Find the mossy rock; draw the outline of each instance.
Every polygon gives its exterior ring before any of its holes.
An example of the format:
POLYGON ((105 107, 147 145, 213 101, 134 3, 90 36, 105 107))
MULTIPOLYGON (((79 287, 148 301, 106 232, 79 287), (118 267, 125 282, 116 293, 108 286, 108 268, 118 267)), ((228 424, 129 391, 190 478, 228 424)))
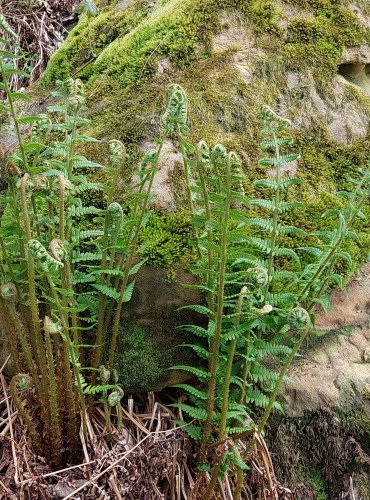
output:
POLYGON ((177 328, 181 325, 190 324, 200 320, 188 311, 177 310, 184 305, 198 303, 201 299, 198 293, 185 288, 183 285, 194 283, 194 277, 180 269, 169 273, 167 269, 154 269, 146 265, 138 272, 134 293, 131 301, 127 306, 122 316, 120 335, 116 353, 115 363, 119 374, 119 381, 126 393, 153 390, 159 390, 167 386, 182 382, 189 378, 189 373, 182 370, 171 370, 171 366, 193 364, 197 362, 193 350, 183 345, 191 343, 194 339, 187 333, 177 328))
MULTIPOLYGON (((128 169, 139 161, 143 151, 158 134, 166 87, 171 81, 181 84, 189 95, 191 133, 189 139, 194 142, 204 138, 211 145, 221 142, 241 155, 246 167, 246 191, 253 196, 251 181, 264 174, 257 163, 259 136, 258 112, 261 105, 268 104, 291 120, 301 158, 293 168, 306 183, 290 195, 306 203, 306 209, 293 214, 295 224, 309 231, 322 230, 327 222, 320 217, 326 209, 342 203, 336 192, 348 188, 358 166, 364 166, 370 150, 369 118, 370 114, 370 98, 361 87, 346 80, 339 66, 345 64, 370 65, 370 12, 363 1, 354 7, 344 0, 287 0, 283 1, 263 0, 191 0, 123 1, 101 0, 99 15, 89 21, 84 15, 52 58, 39 84, 44 89, 51 89, 57 80, 70 75, 81 78, 86 85, 92 123, 90 132, 101 138, 118 138, 126 144, 129 154, 128 169), (97 57, 90 53, 88 31, 97 57)), ((347 248, 353 256, 353 264, 340 270, 348 276, 366 259, 370 242, 369 232, 370 206, 365 206, 365 220, 356 222, 361 244, 350 242, 347 248)), ((169 179, 176 203, 168 203, 172 210, 178 204, 178 187, 181 182, 181 172, 175 171, 175 178, 169 179)), ((302 242, 292 239, 291 246, 301 246, 302 242)))

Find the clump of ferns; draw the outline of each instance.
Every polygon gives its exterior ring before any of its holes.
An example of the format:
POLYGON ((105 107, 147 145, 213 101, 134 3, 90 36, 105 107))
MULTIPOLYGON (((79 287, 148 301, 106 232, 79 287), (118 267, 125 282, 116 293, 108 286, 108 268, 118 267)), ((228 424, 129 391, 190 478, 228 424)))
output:
POLYGON ((295 201, 289 201, 287 194, 290 186, 301 182, 284 174, 284 166, 298 159, 298 155, 291 150, 294 143, 289 134, 289 123, 267 107, 261 111, 262 139, 261 149, 267 153, 259 162, 269 170, 266 178, 256 181, 255 187, 268 194, 264 198, 248 199, 244 192, 245 177, 239 157, 218 144, 212 150, 202 141, 195 147, 187 142, 187 98, 181 86, 174 85, 169 88, 170 100, 178 110, 172 127, 181 147, 188 186, 188 202, 193 215, 192 222, 196 236, 194 243, 198 257, 190 269, 199 278, 200 284, 192 287, 204 292, 206 303, 185 307, 204 316, 204 324, 185 325, 181 328, 199 337, 201 342, 190 345, 202 361, 201 366, 175 366, 176 369, 188 371, 198 379, 199 385, 179 384, 188 395, 189 402, 175 404, 194 421, 186 426, 190 435, 200 440, 199 462, 201 471, 211 471, 211 478, 207 487, 200 495, 201 473, 193 494, 194 498, 210 499, 220 475, 231 469, 236 475, 234 498, 240 498, 243 476, 251 446, 243 457, 237 443, 239 438, 263 431, 272 409, 281 409, 277 397, 290 365, 310 331, 314 319, 313 312, 315 304, 328 305, 327 289, 332 282, 341 285, 341 278, 332 271, 339 258, 350 262, 350 255, 341 249, 343 240, 357 236, 351 231, 352 223, 369 195, 370 169, 361 171, 353 192, 345 194, 348 200, 345 211, 329 211, 324 217, 337 216, 339 221, 336 230, 317 233, 318 243, 317 247, 287 248, 283 244, 286 234, 305 236, 301 228, 285 225, 283 215, 301 205, 295 201), (302 269, 299 254, 308 251, 314 260, 302 269), (290 271, 281 270, 280 259, 289 259, 295 264, 290 271), (268 368, 266 361, 273 358, 278 362, 275 370, 268 368), (259 210, 259 217, 249 215, 249 207, 259 210))
MULTIPOLYGON (((144 263, 137 236, 149 217, 150 194, 164 138, 171 133, 172 111, 170 105, 163 118, 163 129, 155 150, 146 154, 121 205, 115 201, 116 187, 124 166, 125 148, 119 141, 110 141, 110 176, 112 180, 107 192, 107 207, 84 206, 83 192, 103 189, 102 185, 89 181, 86 172, 104 167, 79 153, 80 144, 99 141, 82 133, 82 128, 89 123, 82 115, 85 107, 83 85, 79 80, 67 79, 53 95, 62 103, 50 106, 46 116, 18 117, 16 110, 17 101, 26 98, 24 94, 10 91, 8 82, 14 72, 13 55, 4 49, 0 53, 1 86, 8 98, 1 106, 13 119, 19 147, 7 160, 6 171, 9 189, 2 199, 4 209, 0 230, 0 325, 8 344, 16 376, 10 386, 14 400, 39 452, 47 456, 54 464, 77 459, 79 451, 79 429, 86 430, 87 395, 92 404, 95 393, 100 395, 106 412, 108 428, 110 407, 117 407, 117 417, 120 422, 119 402, 122 396, 114 374, 114 361, 122 309, 131 298, 135 282, 134 276, 144 263), (23 126, 32 127, 25 140, 21 132, 23 126), (30 408, 31 393, 38 408, 30 408), (42 439, 34 439, 38 432, 42 439)), ((3 49, 7 41, 0 39, 3 49)))

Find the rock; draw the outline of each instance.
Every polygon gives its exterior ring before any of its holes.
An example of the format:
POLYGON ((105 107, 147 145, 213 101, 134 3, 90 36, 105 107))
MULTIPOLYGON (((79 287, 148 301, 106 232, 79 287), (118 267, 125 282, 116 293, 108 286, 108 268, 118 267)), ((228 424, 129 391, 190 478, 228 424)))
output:
POLYGON ((166 269, 155 269, 145 266, 137 274, 135 287, 132 299, 123 312, 122 317, 120 336, 116 358, 116 367, 119 373, 120 381, 125 392, 137 392, 151 390, 159 390, 169 385, 182 382, 190 377, 187 371, 169 370, 170 366, 187 364, 196 361, 191 350, 180 345, 191 343, 194 339, 185 332, 178 330, 178 326, 185 324, 192 324, 195 320, 199 322, 199 318, 195 318, 194 313, 177 310, 182 306, 202 302, 199 293, 185 288, 181 285, 194 283, 194 277, 180 269, 175 276, 168 278, 166 269))
POLYGON ((130 5, 134 3, 135 0, 122 0, 118 2, 115 8, 116 12, 117 10, 118 12, 123 10, 130 6, 130 5))
MULTIPOLYGON (((171 141, 166 141, 163 146, 160 157, 158 172, 155 176, 152 189, 152 193, 154 197, 154 206, 158 211, 165 212, 173 211, 177 209, 178 205, 176 198, 176 189, 174 185, 174 180, 183 174, 183 163, 182 156, 171 141)), ((152 148, 154 145, 149 146, 148 142, 142 146, 144 151, 152 148)))
POLYGON ((366 264, 361 271, 361 280, 354 278, 344 292, 337 291, 333 293, 332 300, 333 306, 330 312, 326 314, 320 313, 317 317, 315 326, 322 335, 328 334, 328 338, 323 337, 323 344, 305 352, 301 360, 294 363, 289 371, 289 379, 285 387, 284 397, 286 412, 291 416, 301 416, 307 411, 325 410, 329 408, 339 408, 343 411, 348 411, 354 405, 365 407, 370 411, 370 405, 367 397, 370 380, 370 359, 369 352, 370 330, 370 264, 366 264))
MULTIPOLYGON (((245 159, 248 183, 256 177, 260 138, 258 116, 261 105, 267 104, 292 121, 292 128, 300 146, 301 159, 284 167, 289 175, 299 174, 306 183, 297 190, 297 195, 310 203, 309 216, 297 214, 297 226, 301 223, 308 231, 324 229, 321 215, 328 203, 337 202, 336 191, 347 186, 353 164, 364 164, 370 148, 369 120, 370 102, 365 86, 351 84, 344 75, 343 64, 359 64, 368 65, 370 36, 366 28, 370 22, 370 14, 364 2, 355 2, 350 8, 340 2, 330 2, 330 16, 321 2, 305 2, 304 8, 297 2, 247 2, 239 0, 196 2, 192 0, 168 0, 161 2, 104 1, 98 14, 88 25, 82 21, 71 31, 66 41, 53 57, 39 85, 51 90, 57 79, 73 74, 86 81, 90 116, 93 121, 90 132, 99 138, 122 140, 127 147, 129 160, 137 162, 139 149, 149 149, 160 132, 160 119, 167 85, 172 82, 181 84, 189 96, 189 119, 191 131, 188 138, 193 144, 204 138, 211 146, 220 141, 245 159), (98 54, 96 60, 90 61, 89 34, 98 54)), ((166 282, 164 269, 161 276, 154 270, 151 279, 158 285, 151 289, 139 281, 131 312, 123 323, 123 340, 131 342, 133 356, 140 356, 147 338, 147 358, 141 357, 142 367, 151 359, 150 352, 158 340, 158 353, 168 353, 177 341, 174 336, 177 319, 169 318, 169 305, 178 291, 166 282), (164 296, 157 305, 155 322, 151 325, 149 308, 142 317, 133 311, 144 292, 151 303, 159 290, 164 296), (170 322, 161 329, 159 320, 164 315, 170 322)), ((157 197, 155 208, 161 212, 177 209, 181 198, 183 168, 177 145, 167 140, 162 154, 160 169, 154 184, 154 193, 157 197)), ((322 378, 327 366, 330 371, 328 384, 321 387, 321 398, 311 393, 307 396, 318 405, 338 400, 339 369, 354 379, 360 375, 357 365, 346 373, 344 366, 346 349, 357 359, 361 359, 361 352, 342 335, 325 355, 309 358, 307 362, 319 367, 322 378), (341 354, 337 356, 334 348, 338 348, 341 354)), ((319 381, 307 368, 312 392, 319 381)), ((162 387, 166 382, 159 379, 150 381, 147 387, 162 387)), ((357 265, 363 257, 365 246, 356 248, 357 265)), ((368 228, 364 225, 361 240, 368 243, 368 228)), ((362 322, 355 342, 361 341, 364 332, 362 322)), ((124 382, 130 390, 136 385, 133 380, 124 382)), ((297 393, 296 400, 304 402, 304 398, 297 393)), ((121 355, 129 351, 122 344, 121 355)))

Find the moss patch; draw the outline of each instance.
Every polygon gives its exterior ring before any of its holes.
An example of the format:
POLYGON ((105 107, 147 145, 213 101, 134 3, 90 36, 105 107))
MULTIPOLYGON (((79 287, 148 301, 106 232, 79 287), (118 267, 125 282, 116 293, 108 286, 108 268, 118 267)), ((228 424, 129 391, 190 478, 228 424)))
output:
POLYGON ((319 469, 313 469, 308 467, 302 466, 300 469, 300 473, 302 477, 312 488, 314 492, 316 500, 328 500, 329 498, 326 492, 326 483, 319 469))
POLYGON ((186 211, 182 211, 162 216, 154 213, 150 218, 147 225, 140 233, 140 242, 143 246, 143 256, 147 258, 147 263, 154 267, 169 267, 175 264, 176 266, 181 265, 185 266, 191 256, 191 252, 189 242, 192 235, 190 225, 190 214, 186 211))

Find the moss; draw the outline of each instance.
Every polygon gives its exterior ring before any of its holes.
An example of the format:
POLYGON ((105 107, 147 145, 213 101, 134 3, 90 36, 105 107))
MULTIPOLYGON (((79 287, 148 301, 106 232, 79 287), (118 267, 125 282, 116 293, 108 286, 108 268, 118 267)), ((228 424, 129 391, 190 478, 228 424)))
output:
POLYGON ((329 498, 326 492, 326 482, 318 468, 310 468, 303 465, 300 469, 300 473, 303 479, 313 488, 315 495, 316 500, 328 500, 329 498))
POLYGON ((94 73, 91 65, 94 65, 94 58, 92 57, 87 33, 89 34, 94 50, 98 55, 115 40, 128 33, 139 24, 147 14, 147 3, 142 0, 134 3, 134 5, 122 10, 115 9, 115 5, 110 4, 102 8, 97 16, 89 19, 84 14, 81 18, 79 22, 71 32, 62 46, 54 55, 51 59, 46 70, 43 75, 41 81, 41 85, 45 87, 49 87, 54 85, 56 81, 64 78, 72 74, 86 80, 90 78, 94 73))
POLYGON ((148 329, 133 326, 132 328, 125 328, 124 337, 120 342, 120 348, 118 349, 115 361, 117 370, 119 374, 119 382, 122 386, 124 390, 135 391, 145 390, 149 387, 153 388, 159 384, 164 368, 163 364, 164 360, 158 357, 155 345, 148 329), (126 367, 130 367, 129 371, 126 367))
MULTIPOLYGON (((143 326, 133 323, 126 323, 121 331, 116 353, 115 364, 119 377, 119 382, 125 392, 143 392, 162 389, 168 386, 181 382, 184 378, 184 373, 169 369, 178 364, 186 364, 195 362, 193 354, 189 349, 179 346, 179 336, 173 331, 174 325, 164 319, 162 324, 157 322, 149 326, 143 326)), ((184 341, 189 340, 188 336, 184 341)))
POLYGON ((178 212, 169 214, 165 216, 161 216, 157 214, 152 214, 146 226, 140 233, 140 242, 143 247, 143 255, 148 259, 147 263, 154 267, 169 267, 173 265, 184 265, 189 259, 191 255, 190 245, 189 241, 192 235, 190 225, 190 214, 183 210, 178 212))
POLYGON ((327 85, 335 71, 345 46, 350 47, 370 42, 370 30, 363 26, 355 14, 345 7, 341 6, 339 2, 311 2, 309 6, 314 8, 316 16, 312 19, 298 18, 291 21, 288 26, 285 48, 289 61, 289 66, 294 69, 301 69, 309 67, 313 70, 316 79, 321 87, 327 85))

